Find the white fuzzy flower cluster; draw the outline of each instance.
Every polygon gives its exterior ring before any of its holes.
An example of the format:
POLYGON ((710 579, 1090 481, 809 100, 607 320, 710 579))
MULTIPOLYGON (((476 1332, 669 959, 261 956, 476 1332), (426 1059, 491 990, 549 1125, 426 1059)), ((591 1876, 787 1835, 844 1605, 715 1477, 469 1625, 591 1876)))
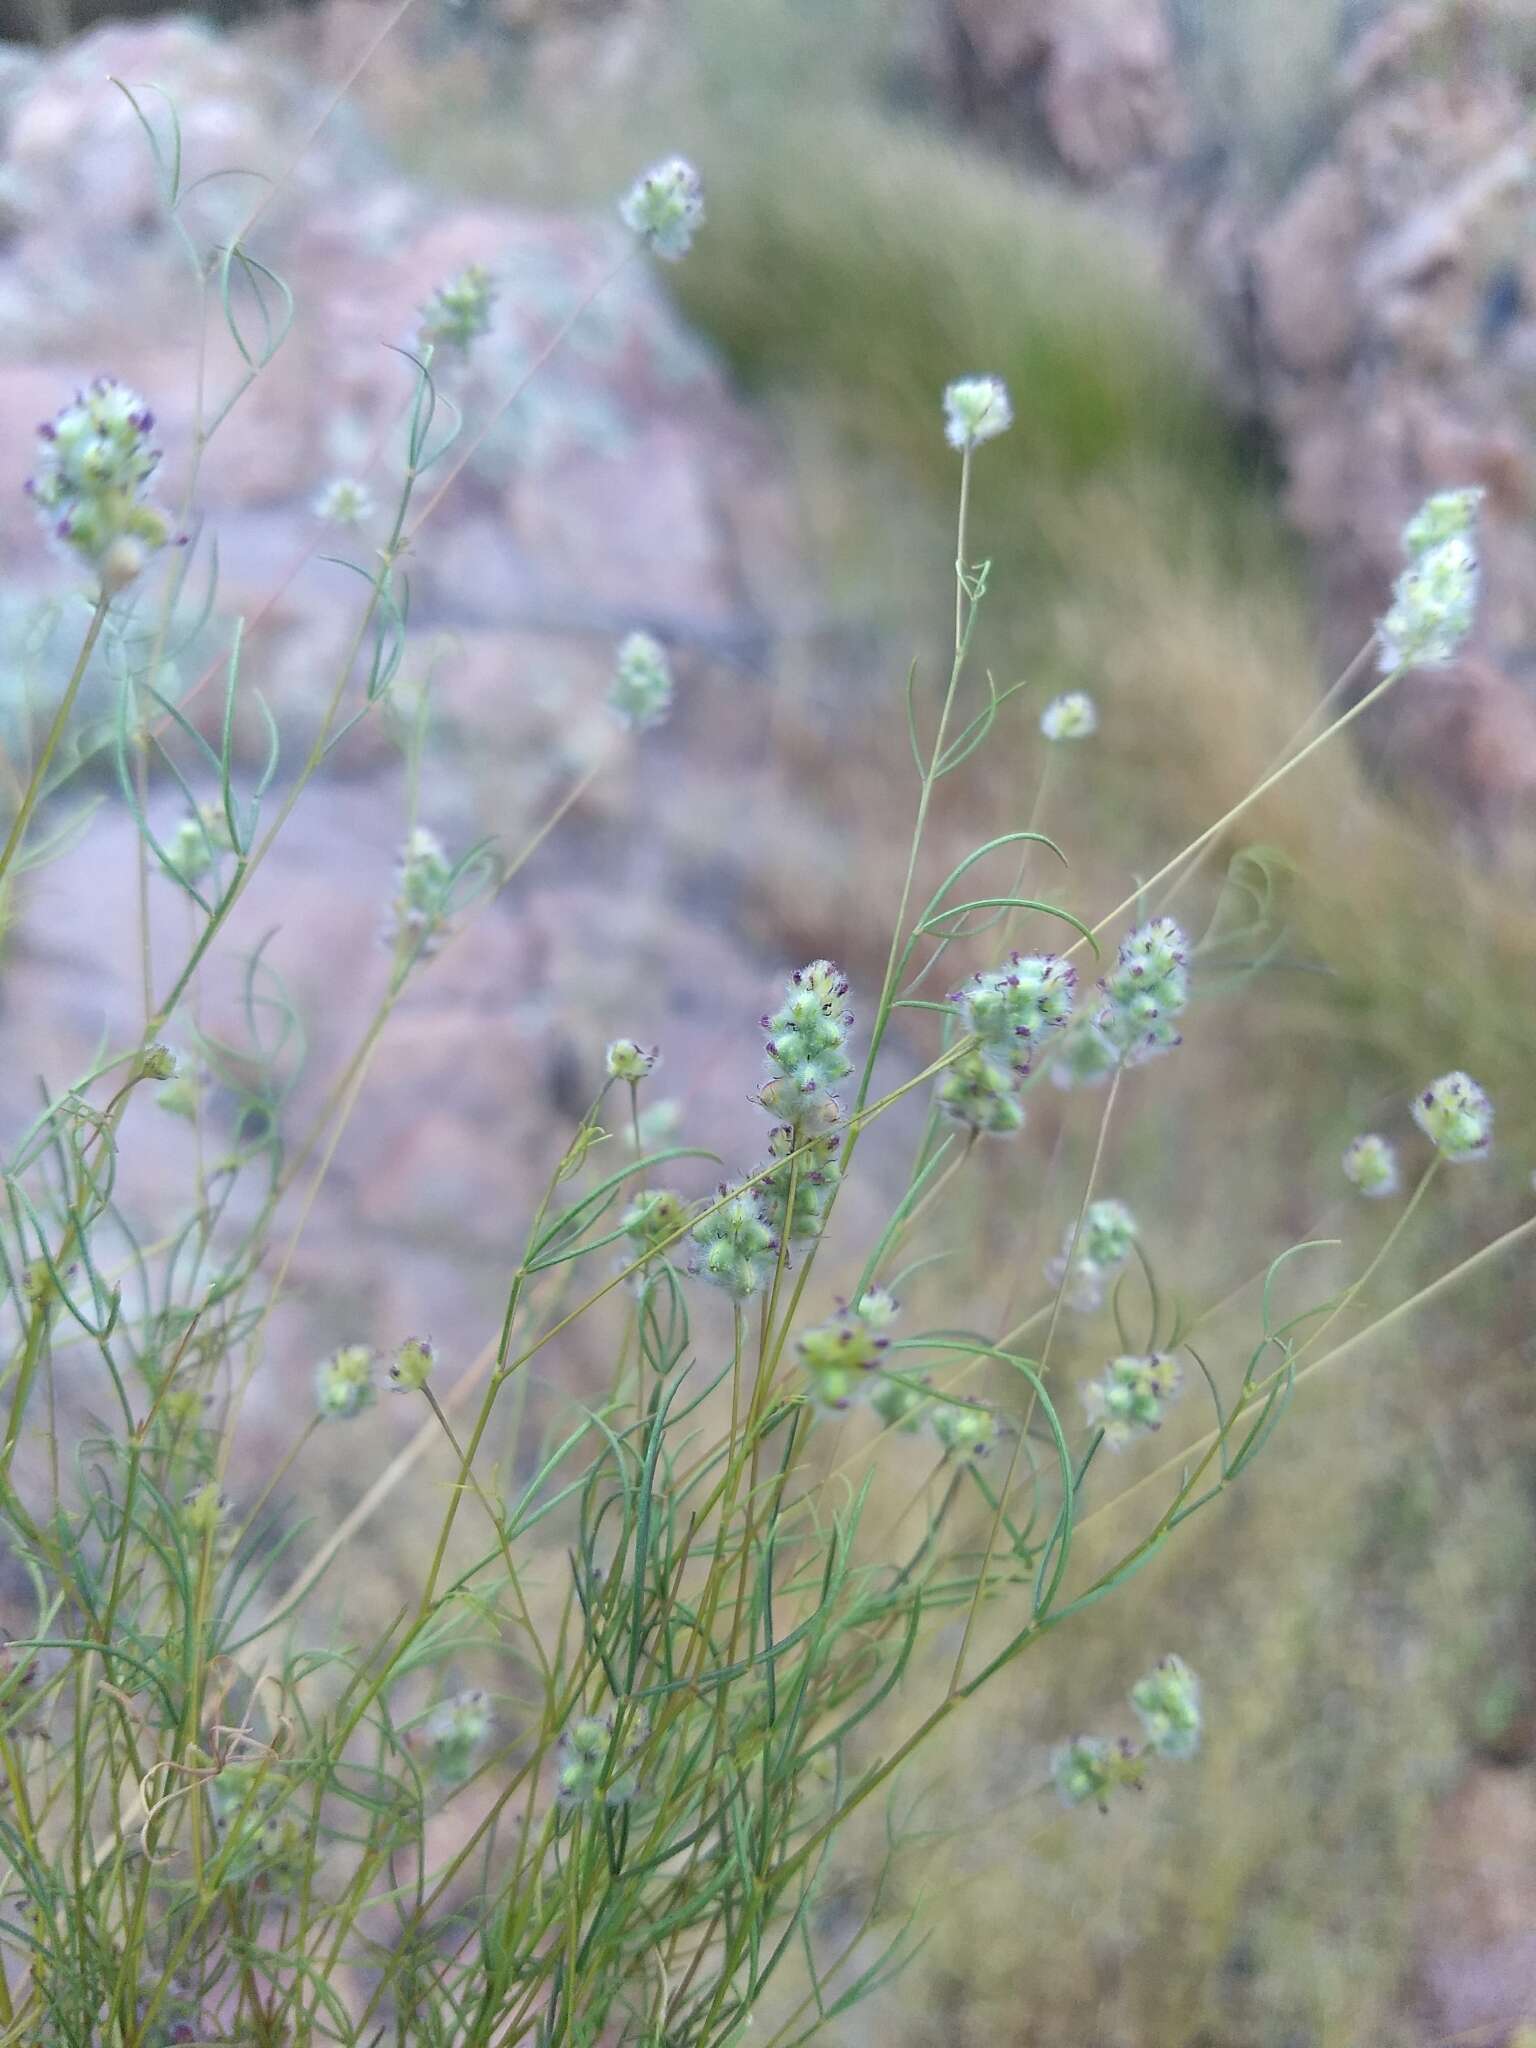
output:
POLYGON ((656 164, 639 177, 619 206, 623 224, 665 260, 677 261, 688 253, 695 233, 704 224, 705 214, 701 180, 693 165, 680 156, 656 164))
POLYGON ((1407 525, 1402 536, 1407 563, 1394 585, 1392 605, 1378 626, 1380 671, 1387 675, 1408 668, 1442 666, 1452 661, 1474 628, 1479 588, 1479 566, 1475 543, 1475 523, 1483 492, 1467 488, 1440 492, 1431 497, 1407 525))
POLYGON ((994 376, 978 376, 954 381, 944 390, 945 437, 952 448, 964 451, 1005 432, 1012 425, 1013 415, 1008 391, 1002 380, 994 376))
POLYGON ((1047 705, 1040 719, 1040 729, 1044 737, 1052 741, 1069 741, 1085 739, 1095 734, 1098 728, 1097 708, 1091 696, 1080 690, 1059 695, 1047 705))

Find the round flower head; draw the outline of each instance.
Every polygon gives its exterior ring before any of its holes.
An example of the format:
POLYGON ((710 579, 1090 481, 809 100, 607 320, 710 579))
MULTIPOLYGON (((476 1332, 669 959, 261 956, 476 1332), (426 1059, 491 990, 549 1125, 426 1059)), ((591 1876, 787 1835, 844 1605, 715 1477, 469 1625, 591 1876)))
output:
POLYGON ((615 671, 608 698, 609 708, 620 721, 632 731, 643 731, 662 724, 670 710, 673 697, 673 681, 666 654, 660 643, 647 633, 637 631, 629 634, 619 646, 615 671))
POLYGON ((407 1340, 400 1348, 389 1370, 389 1379, 394 1390, 404 1392, 419 1392, 427 1386, 435 1363, 435 1354, 431 1343, 425 1339, 412 1338, 407 1340))
POLYGON ((1101 1427, 1107 1444, 1119 1449, 1138 1435, 1159 1429, 1166 1406, 1177 1394, 1183 1381, 1178 1365, 1168 1354, 1155 1353, 1146 1355, 1122 1355, 1110 1361, 1103 1374, 1083 1387, 1084 1408, 1090 1425, 1101 1427))
POLYGON ((118 589, 142 569, 150 553, 166 544, 170 530, 162 513, 145 499, 146 488, 161 456, 148 442, 155 418, 138 394, 114 380, 101 377, 38 431, 40 446, 37 468, 26 487, 41 516, 64 545, 101 573, 107 589, 118 589))
POLYGON ((959 1057, 946 1072, 938 1085, 937 1098, 944 1115, 979 1135, 1012 1135, 1024 1126, 1025 1112, 1013 1071, 1000 1069, 981 1052, 974 1050, 959 1057))
POLYGON ((440 1776, 451 1783, 460 1783, 471 1775, 476 1754, 486 1741, 492 1726, 490 1703, 485 1693, 477 1689, 462 1693, 440 1704, 427 1719, 425 1730, 433 1764, 440 1776))
POLYGON ((1085 1311, 1097 1308, 1102 1303, 1107 1285, 1124 1269, 1131 1256, 1137 1233, 1135 1217, 1124 1203, 1109 1198, 1089 1204, 1079 1229, 1069 1224, 1063 1238, 1062 1250, 1045 1268, 1050 1285, 1064 1287, 1064 1298, 1071 1307, 1085 1311))
POLYGON ((562 1805, 588 1804, 600 1794, 607 1805, 623 1804, 635 1797, 639 1787, 635 1772, 624 1763, 645 1741, 644 1724, 637 1724, 624 1744, 624 1758, 610 1767, 610 1754, 614 1746, 613 1722, 606 1716, 580 1716, 568 1725, 561 1739, 556 1786, 562 1805), (604 1773, 612 1768, 612 1774, 604 1787, 604 1773))
POLYGON ((999 1439, 1001 1431, 996 1414, 976 1400, 934 1401, 931 1417, 933 1432, 948 1456, 975 1458, 985 1456, 999 1439))
POLYGON ((1053 741, 1079 740, 1092 736, 1098 730, 1098 716, 1094 700, 1084 692, 1070 692, 1057 697, 1047 705, 1041 716, 1040 729, 1044 737, 1053 741))
POLYGON ((1389 1198, 1399 1191, 1400 1177, 1396 1150, 1388 1140, 1378 1134, 1370 1133, 1356 1137, 1344 1151, 1342 1167, 1345 1177, 1362 1195, 1374 1199, 1389 1198))
POLYGON ((737 1193, 700 1220, 691 1232, 693 1251, 689 1267, 693 1274, 728 1293, 735 1300, 743 1302, 762 1289, 771 1275, 778 1242, 754 1190, 737 1193))
POLYGON ((419 336, 423 346, 450 346, 467 353, 473 342, 489 332, 498 288, 490 274, 481 265, 471 265, 433 292, 423 308, 419 336))
POLYGON ((797 1357, 806 1375, 814 1402, 821 1408, 841 1413, 868 1390, 867 1376, 874 1371, 890 1342, 883 1334, 882 1309, 877 1307, 873 1321, 865 1314, 862 1303, 856 1308, 846 1307, 826 1323, 801 1332, 796 1339, 797 1357))
POLYGON ((373 1403, 376 1392, 373 1381, 373 1355, 367 1346, 351 1345, 340 1349, 319 1366, 316 1378, 317 1405, 322 1418, 339 1420, 352 1419, 373 1403))
POLYGON ((371 519, 375 510, 375 501, 365 485, 354 479, 337 478, 325 486, 316 499, 313 508, 315 515, 326 522, 341 526, 358 526, 371 519))
POLYGON ((655 1067, 658 1056, 657 1047, 646 1049, 633 1040, 622 1038, 610 1043, 606 1049, 606 1070, 610 1079, 636 1084, 645 1079, 655 1067))
POLYGON ((686 1225, 689 1210, 681 1198, 670 1191, 655 1189, 642 1191, 620 1217, 620 1227, 628 1240, 632 1257, 650 1257, 678 1241, 686 1225))
POLYGON ((932 1404, 932 1396, 927 1392, 928 1380, 926 1375, 916 1378, 893 1375, 880 1375, 870 1402, 882 1425, 906 1434, 914 1433, 923 1423, 932 1404))
POLYGON ((952 449, 966 450, 1005 432, 1012 424, 1013 415, 1008 391, 1001 379, 993 376, 979 376, 953 381, 945 390, 943 404, 946 438, 952 449))
POLYGON ((1129 1067, 1175 1048, 1182 1040, 1173 1022, 1189 1004, 1188 943, 1180 927, 1171 918, 1159 917, 1135 929, 1120 945, 1116 968, 1098 984, 1103 1001, 1094 1019, 1095 1027, 1129 1067))
POLYGON ((665 260, 676 261, 688 253, 695 233, 704 224, 705 214, 701 181, 695 168, 686 160, 677 156, 653 166, 639 177, 619 205, 620 216, 626 226, 665 260))
POLYGON ((1077 977, 1071 964, 1055 955, 1013 955, 997 971, 980 972, 950 999, 960 1007, 966 1028, 975 1035, 983 1052, 996 1064, 1026 1073, 1037 1047, 1071 1021, 1077 977))
POLYGON ((1052 1759, 1052 1777, 1059 1796, 1067 1807, 1076 1807, 1091 1801, 1107 1811, 1107 1795, 1117 1782, 1117 1754, 1110 1742, 1085 1734, 1058 1748, 1052 1759))
POLYGON ((1492 1143, 1493 1106, 1485 1093, 1466 1073, 1458 1071, 1440 1077, 1415 1097, 1412 1106, 1414 1121, 1449 1162, 1461 1163, 1486 1157, 1492 1143))
POLYGON ((1167 1758, 1188 1759, 1198 1751, 1202 1728, 1199 1679, 1180 1657, 1169 1654, 1132 1688, 1129 1701, 1141 1722, 1149 1748, 1167 1758))

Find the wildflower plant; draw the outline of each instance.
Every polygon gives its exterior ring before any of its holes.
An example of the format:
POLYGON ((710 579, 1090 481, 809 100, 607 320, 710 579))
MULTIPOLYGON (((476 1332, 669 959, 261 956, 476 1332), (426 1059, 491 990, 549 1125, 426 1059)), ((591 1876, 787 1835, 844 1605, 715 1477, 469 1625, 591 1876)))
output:
MULTIPOLYGON (((375 478, 381 547, 356 593, 349 659, 297 761, 246 682, 240 629, 229 633, 218 718, 193 720, 167 679, 166 648, 181 643, 188 552, 155 564, 172 527, 147 496, 158 458, 143 404, 110 381, 66 404, 45 439, 32 494, 94 591, 77 664, 33 753, 6 783, 0 891, 48 856, 43 808, 97 747, 108 754, 138 839, 144 1016, 5 1135, 0 1520, 31 1612, 0 1660, 0 1841, 10 1874, 0 1926, 0 2030, 15 2041, 408 2040, 476 2048, 591 2042, 724 2048, 777 1999, 781 2042, 803 2042, 895 1976, 911 1946, 872 1890, 853 1980, 826 1946, 822 1904, 859 1816, 882 1809, 893 1858, 903 1853, 904 1784, 948 1725, 1020 1660, 1064 1653, 1075 1619, 1108 1598, 1240 1478, 1272 1438, 1295 1386, 1344 1352, 1325 1335, 1385 1254, 1327 1308, 1282 1315, 1271 1269, 1251 1350, 1207 1360, 1164 1289, 1106 1368, 1052 1353, 1066 1292, 1115 1282, 1137 1241, 1129 1209, 1087 1184, 1055 1274, 1016 1317, 955 1293, 942 1260, 954 1186, 991 1132, 1021 1226, 1041 1202, 1024 1096, 1049 1071, 1108 1083, 1086 1109, 1098 1162, 1128 1068, 1171 1046, 1202 984, 1194 944, 1166 909, 1170 875, 1359 712, 1345 712, 1173 861, 1095 919, 989 877, 1052 845, 1031 829, 984 840, 926 893, 934 793, 992 737, 1005 695, 975 684, 971 643, 992 570, 973 550, 973 458, 1013 417, 998 378, 959 378, 943 396, 944 433, 960 459, 953 653, 935 691, 908 689, 916 800, 883 968, 858 990, 826 959, 790 974, 738 1073, 768 1127, 761 1157, 700 1201, 680 1192, 709 1143, 657 1143, 637 1104, 653 1056, 627 1038, 593 1061, 590 1106, 542 1169, 479 1357, 440 1363, 426 1340, 377 1331, 323 1355, 281 1461, 254 1489, 232 1461, 249 1389, 281 1371, 272 1322, 305 1323, 292 1258, 398 1000, 547 829, 532 819, 519 851, 455 857, 417 817, 416 740, 374 1013, 308 1129, 299 1110, 305 1022, 260 945, 239 962, 235 1024, 205 1029, 204 977, 231 959, 233 910, 341 733, 389 708, 408 645, 400 557, 458 460, 426 352, 409 363, 398 473, 375 478), (183 1213, 145 1227, 118 1199, 120 1153, 141 1141, 130 1103, 185 1086, 173 1105, 198 1140, 183 1213), (349 1596, 414 1464, 435 1454, 443 1480, 400 1554, 404 1600, 379 1623, 349 1596), (347 1514, 319 1521, 287 1512, 318 1437, 365 1480, 347 1514), (1038 920, 1029 948, 994 939, 950 1002, 917 996, 926 962, 990 929, 976 920, 1038 920), (1179 1438, 1157 1494, 1116 1495, 1103 1445, 1135 1446, 1161 1427, 1179 1438), (910 1477, 912 1530, 893 1535, 837 1461, 878 1459, 910 1477), (861 1139, 903 1103, 918 1129, 910 1170, 888 1186, 861 1139), (149 940, 153 873, 183 897, 189 940, 174 962, 149 940), (103 642, 116 703, 107 725, 75 717, 82 679, 103 642), (1073 1544, 1084 1520, 1123 1497, 1138 1511, 1112 1546, 1073 1544), (558 1340, 590 1330, 606 1384, 574 1386, 558 1340), (237 775, 231 736, 241 713, 267 738, 264 764, 237 775), (598 1116, 628 1088, 631 1132, 612 1145, 598 1116), (536 1375, 559 1406, 547 1431, 525 1405, 536 1375), (81 1359, 91 1370, 90 1421, 71 1400, 81 1359), (839 1306, 833 1260, 859 1275, 839 1306), (1077 1009, 1079 962, 1099 992, 1077 1009)), ((1131 1691, 1142 1740, 1078 1737, 1052 1772, 1068 1805, 1098 1804, 1198 1747, 1204 1702, 1191 1671, 1168 1658, 1131 1691)), ((184 459, 194 505, 205 443, 283 343, 287 291, 234 236, 188 269, 232 329, 244 381, 184 459)), ((1460 629, 1466 521, 1443 505, 1426 513, 1398 654, 1460 629)), ((704 211, 696 173, 676 158, 645 174, 621 205, 631 232, 666 260, 683 257, 704 211)), ((1415 1098, 1414 1117, 1445 1159, 1481 1157, 1493 1114, 1476 1084, 1450 1073, 1415 1098)), ((431 350, 469 347, 491 319, 492 281, 473 270, 433 295, 421 327, 431 350)), ((671 691, 647 649, 634 649, 613 707, 631 730, 656 722, 671 691)), ((179 156, 161 153, 167 207, 179 199, 179 156)))

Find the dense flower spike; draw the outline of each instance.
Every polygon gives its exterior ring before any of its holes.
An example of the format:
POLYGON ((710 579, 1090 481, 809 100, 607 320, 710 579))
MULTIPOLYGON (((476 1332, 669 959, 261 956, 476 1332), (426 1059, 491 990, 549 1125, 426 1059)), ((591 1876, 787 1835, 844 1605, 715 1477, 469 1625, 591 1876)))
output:
POLYGON ((931 1423, 934 1434, 948 1456, 978 1458, 986 1455, 1000 1439, 1001 1427, 997 1415, 982 1403, 971 1399, 934 1401, 931 1413, 931 1423))
POLYGON ((424 1731, 432 1763, 439 1776, 449 1783, 461 1783, 471 1775, 477 1755, 489 1736, 493 1723, 489 1699, 483 1691, 477 1689, 464 1692, 440 1704, 426 1720, 424 1731))
POLYGON ((854 1013, 844 1005, 850 985, 833 963, 820 959, 791 975, 780 1009, 760 1020, 769 1035, 766 1046, 768 1073, 759 1095, 761 1105, 795 1131, 835 1122, 841 1113, 833 1089, 852 1069, 845 1045, 854 1013))
POLYGON ((1118 1200, 1105 1199, 1091 1203, 1084 1213, 1080 1228, 1069 1225, 1064 1235, 1061 1253, 1046 1264, 1046 1276, 1052 1287, 1064 1287, 1064 1300, 1073 1308, 1087 1312, 1101 1305, 1108 1285, 1125 1267, 1131 1256, 1137 1234, 1136 1220, 1128 1207, 1118 1200))
POLYGON ((1097 1030, 1127 1066, 1135 1066, 1172 1049, 1182 1042, 1174 1022, 1189 1003, 1188 943, 1180 927, 1171 918, 1159 917, 1137 928, 1120 944, 1117 967, 1098 984, 1103 1000, 1093 1022, 1097 1030))
POLYGON ((778 1125, 769 1136, 770 1158, 781 1160, 758 1185, 757 1192, 765 1214, 775 1233, 796 1242, 821 1235, 827 1212, 842 1175, 838 1160, 842 1135, 834 1129, 807 1136, 788 1125, 778 1125), (793 1192, 793 1214, 787 1213, 793 1192))
POLYGON ((1342 1161, 1343 1176, 1363 1195, 1373 1199, 1388 1198, 1397 1193, 1401 1181, 1396 1150, 1388 1140, 1378 1134, 1368 1133, 1356 1137, 1345 1150, 1342 1161))
POLYGON ((798 1334, 795 1347, 815 1405, 828 1412, 843 1412, 868 1390, 871 1379, 890 1343, 883 1332, 896 1312, 895 1305, 883 1291, 861 1297, 856 1305, 843 1307, 833 1319, 798 1334))
POLYGON ((939 1083, 937 1094, 942 1113, 977 1134, 1008 1135, 1018 1131, 1025 1122, 1025 1110, 1018 1093, 1015 1073, 998 1069, 980 1050, 964 1054, 951 1065, 939 1083))
POLYGON ((1070 1023, 1075 998, 1076 972, 1069 962, 1055 955, 1021 955, 1016 952, 997 970, 980 972, 950 999, 960 1007, 966 1028, 976 1037, 983 1052, 996 1066, 1026 1073, 1039 1046, 1070 1023))
POLYGON ((996 376, 979 376, 952 381, 945 390, 943 404, 946 438, 952 449, 967 450, 1003 433, 1011 426, 1013 418, 1010 398, 1005 384, 996 376))
POLYGON ((1455 1164, 1484 1158, 1490 1150, 1494 1114, 1491 1100, 1468 1074, 1458 1071, 1441 1076, 1416 1096, 1411 1107, 1414 1120, 1444 1158, 1455 1164))
POLYGON ((620 1038, 607 1045, 605 1056, 606 1071, 610 1079, 636 1084, 643 1080, 653 1071, 659 1056, 657 1047, 645 1048, 632 1039, 620 1038))
POLYGON ((434 291, 423 308, 419 336, 422 346, 449 346, 466 353, 477 339, 489 332, 498 289, 489 271, 474 263, 434 291))
POLYGON ((669 713, 673 698, 673 678, 664 648, 650 634, 638 631, 630 633, 619 645, 608 701, 609 708, 624 726, 633 731, 644 731, 660 725, 669 713))
POLYGON ((681 1197, 669 1191, 657 1189, 642 1191, 622 1214, 620 1224, 635 1257, 651 1257, 679 1238, 686 1225, 689 1210, 681 1197))
POLYGON ((1409 562, 1415 560, 1451 539, 1472 539, 1478 514, 1486 494, 1481 487, 1460 487, 1441 491, 1432 495, 1406 525, 1401 536, 1404 553, 1409 562))
POLYGON ((315 500, 313 509, 317 517, 331 524, 349 527, 359 526, 371 519, 376 509, 374 499, 364 484, 354 479, 337 478, 326 485, 315 500))
POLYGON ((1050 701, 1041 715, 1040 731, 1050 741, 1074 741, 1093 736, 1098 730, 1098 715, 1094 700, 1085 692, 1068 692, 1050 701))
POLYGON ((619 213, 626 227, 665 260, 676 261, 688 254, 694 235, 704 223, 705 213, 701 180, 693 165, 680 156, 653 165, 637 179, 620 204, 619 213))
POLYGON ((1199 1749, 1202 1727, 1199 1680, 1187 1664, 1175 1654, 1163 1657, 1152 1671, 1131 1687, 1130 1702, 1141 1722, 1148 1748, 1165 1758, 1188 1760, 1199 1749))
POLYGON ((383 934, 386 942, 395 948, 415 950, 423 958, 435 951, 447 927, 447 899, 453 871, 440 839, 426 827, 414 828, 397 862, 397 891, 392 908, 392 917, 383 934))
POLYGON ((371 1349, 362 1345, 344 1346, 320 1364, 316 1378, 317 1405, 323 1419, 350 1420, 372 1404, 376 1396, 373 1374, 374 1361, 371 1349))
POLYGON ((1475 523, 1483 492, 1473 488, 1443 491, 1432 496, 1408 524, 1402 537, 1407 563, 1394 586, 1392 606, 1379 624, 1379 667, 1384 674, 1403 668, 1440 666, 1452 661, 1473 628, 1478 597, 1479 569, 1475 540, 1475 523))
POLYGON ((1165 1352, 1145 1355, 1121 1355, 1110 1361, 1103 1374, 1083 1387, 1083 1398, 1089 1424, 1101 1427, 1107 1444, 1118 1449, 1136 1436, 1159 1429, 1166 1407, 1181 1389, 1182 1375, 1177 1362, 1165 1352))
POLYGON ((732 1196, 697 1223, 691 1233, 693 1250, 689 1268, 696 1276, 720 1288, 741 1303, 760 1291, 771 1276, 778 1241, 755 1191, 743 1191, 732 1196))
POLYGON ((165 517, 144 495, 161 453, 148 443, 155 421, 144 401, 124 385, 103 376, 38 430, 41 443, 37 469, 25 488, 56 537, 100 574, 106 589, 120 588, 144 567, 150 553, 166 545, 170 531, 165 517))

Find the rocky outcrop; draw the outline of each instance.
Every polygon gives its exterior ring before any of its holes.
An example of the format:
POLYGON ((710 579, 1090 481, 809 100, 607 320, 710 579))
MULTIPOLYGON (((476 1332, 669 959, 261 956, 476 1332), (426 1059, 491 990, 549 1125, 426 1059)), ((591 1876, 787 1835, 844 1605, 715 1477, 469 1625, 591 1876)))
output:
POLYGON ((1486 599, 1469 657, 1453 672, 1411 681, 1377 735, 1391 762, 1494 831, 1518 820, 1536 791, 1536 247, 1529 230, 1536 179, 1536 136, 1525 69, 1536 61, 1530 18, 1503 0, 1342 10, 1315 102, 1262 163, 1213 84, 1209 50, 1165 0, 1039 0, 1020 8, 976 0, 932 0, 929 64, 950 104, 994 139, 1131 208, 1165 240, 1175 274, 1204 301, 1219 336, 1233 406, 1262 422, 1280 456, 1291 518, 1313 548, 1326 657, 1336 671, 1362 643, 1398 565, 1404 519, 1432 489, 1471 482, 1486 489, 1486 599))

